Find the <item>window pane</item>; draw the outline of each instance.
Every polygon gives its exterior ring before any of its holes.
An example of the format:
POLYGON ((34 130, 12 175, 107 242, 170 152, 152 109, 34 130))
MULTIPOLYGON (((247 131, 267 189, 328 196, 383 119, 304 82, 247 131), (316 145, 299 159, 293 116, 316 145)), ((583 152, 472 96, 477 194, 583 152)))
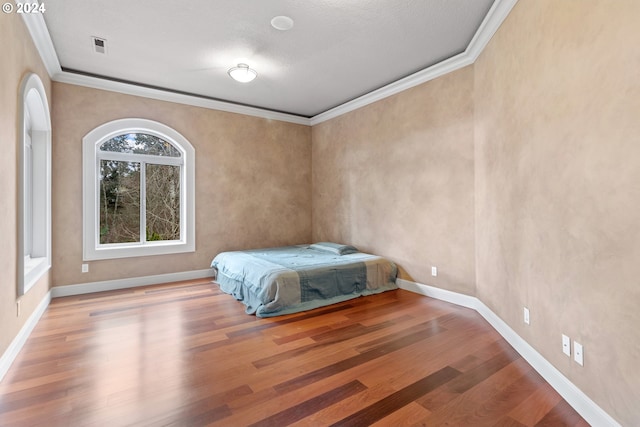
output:
POLYGON ((24 172, 24 187, 23 191, 24 203, 24 256, 31 256, 33 248, 33 199, 34 195, 33 186, 33 152, 30 131, 31 133, 30 124, 29 123, 29 128, 24 137, 24 160, 23 164, 24 172))
POLYGON ((105 151, 138 154, 142 154, 162 156, 173 157, 180 157, 180 151, 170 143, 156 136, 142 133, 126 133, 128 134, 119 135, 106 141, 100 145, 100 150, 105 151))
POLYGON ((180 240, 180 167, 168 165, 147 164, 146 169, 146 235, 147 241, 170 240, 180 240))
POLYGON ((140 241, 140 162, 126 162, 107 160, 101 160, 100 165, 100 243, 123 243, 140 241))

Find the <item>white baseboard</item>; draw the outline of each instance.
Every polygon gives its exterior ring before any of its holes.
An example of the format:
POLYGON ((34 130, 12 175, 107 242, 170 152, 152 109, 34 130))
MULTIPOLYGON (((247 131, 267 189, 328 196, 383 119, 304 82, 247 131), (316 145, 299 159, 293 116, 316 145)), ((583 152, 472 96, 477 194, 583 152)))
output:
POLYGON ((26 342, 31 333, 46 310, 52 298, 50 290, 38 305, 33 313, 29 317, 9 346, 0 358, 0 380, 1 382, 15 359, 26 342))
POLYGON ((398 286, 402 289, 476 310, 559 394, 592 426, 603 426, 620 427, 619 423, 594 402, 539 353, 526 341, 522 338, 505 322, 482 302, 478 298, 402 279, 397 279, 398 286))
POLYGON ((137 287, 186 280, 190 280, 210 277, 214 277, 214 269, 206 269, 190 271, 148 276, 104 281, 92 282, 81 284, 58 286, 51 287, 51 295, 53 298, 76 295, 137 287))
POLYGON ((468 308, 476 309, 477 304, 479 300, 475 297, 470 296, 447 290, 417 283, 408 280, 400 279, 396 279, 397 285, 402 289, 417 293, 468 308))
POLYGON ((52 298, 128 288, 157 284, 186 280, 190 280, 210 277, 214 277, 214 269, 206 269, 192 271, 114 280, 95 282, 73 285, 54 287, 50 290, 42 300, 6 350, 0 358, 0 381, 3 379, 15 359, 43 314, 46 310, 52 298))
MULTIPOLYGON (((621 427, 618 423, 568 379, 481 301, 478 298, 398 278, 397 283, 399 288, 476 310, 521 355, 587 422, 594 426, 602 426, 621 427)), ((185 280, 190 280, 215 276, 213 269, 192 271, 88 283, 83 284, 54 287, 48 292, 4 353, 0 358, 0 381, 4 377, 53 297, 59 297, 135 287, 185 280)))

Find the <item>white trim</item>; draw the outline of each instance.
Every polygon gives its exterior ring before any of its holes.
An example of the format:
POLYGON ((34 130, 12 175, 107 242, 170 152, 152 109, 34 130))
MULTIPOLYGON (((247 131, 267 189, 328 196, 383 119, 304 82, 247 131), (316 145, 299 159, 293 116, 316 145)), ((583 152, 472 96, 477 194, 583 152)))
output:
POLYGON ((17 273, 18 277, 17 290, 18 296, 24 295, 52 266, 51 221, 51 135, 52 131, 49 105, 45 88, 39 76, 34 73, 29 73, 23 79, 21 85, 19 141, 20 145, 18 167, 18 212, 17 273), (25 166, 25 140, 28 136, 30 140, 31 152, 31 164, 28 168, 31 175, 31 187, 26 189, 25 166), (32 202, 31 211, 33 215, 29 233, 25 232, 25 196, 30 198, 32 202), (31 258, 38 261, 30 264, 25 262, 25 239, 31 237, 31 258))
POLYGON ((25 294, 48 272, 51 267, 50 257, 39 257, 35 258, 27 257, 23 257, 22 260, 23 274, 22 289, 17 289, 20 296, 25 294))
POLYGON ((311 118, 310 122, 312 126, 324 122, 360 108, 403 91, 472 64, 473 62, 465 52, 457 55, 418 72, 354 99, 329 110, 319 114, 311 118))
POLYGON ((526 341, 522 338, 505 322, 481 301, 478 298, 402 279, 397 279, 398 286, 402 289, 476 310, 541 376, 590 424, 594 426, 603 426, 620 427, 619 423, 615 420, 568 379, 539 353, 526 341))
MULTIPOLYGON (((63 71, 45 21, 42 14, 20 14, 27 28, 51 79, 58 82, 104 90, 147 98, 216 110, 304 125, 308 126, 310 122, 308 118, 291 114, 276 112, 259 108, 240 105, 191 95, 181 94, 159 89, 150 88, 129 83, 120 82, 63 71)), ((26 0, 16 0, 17 3, 24 3, 26 0)))
POLYGON ((464 52, 470 57, 472 63, 475 62, 508 15, 517 2, 517 0, 496 0, 490 10, 478 29, 476 33, 464 52))
POLYGON ((214 268, 197 270, 182 272, 115 280, 104 281, 73 285, 52 287, 29 317, 16 336, 5 351, 0 357, 0 382, 4 377, 21 350, 40 319, 48 307, 53 298, 85 294, 90 293, 129 288, 187 280, 202 279, 200 278, 214 277, 215 272, 214 268))
POLYGON ((93 282, 79 284, 51 287, 52 298, 63 297, 98 292, 123 289, 188 280, 200 279, 215 276, 215 270, 211 268, 209 269, 199 270, 148 276, 93 282))
POLYGON ((397 285, 402 289, 444 301, 475 310, 478 302, 477 298, 443 289, 417 283, 411 281, 398 278, 396 281, 397 285))
POLYGON ((177 166, 181 166, 184 164, 184 160, 182 156, 178 157, 174 157, 155 155, 133 153, 123 152, 103 151, 98 148, 96 151, 96 157, 98 161, 103 160, 112 160, 124 162, 139 162, 177 166))
MULTIPOLYGON (((495 1, 464 52, 409 76, 310 118, 215 100, 132 84, 72 73, 62 71, 56 52, 44 20, 41 14, 22 14, 23 19, 37 48, 50 76, 54 81, 165 101, 280 121, 312 126, 323 122, 436 78, 471 64, 476 60, 518 0, 495 0, 495 1)), ((21 3, 25 0, 15 0, 21 3)))
POLYGON ((50 290, 38 305, 34 311, 29 317, 21 329, 0 358, 0 382, 4 377, 9 369, 23 347, 39 320, 46 310, 52 298, 52 293, 50 290))
POLYGON ((620 427, 620 424, 616 421, 566 377, 512 329, 498 316, 479 299, 475 310, 486 319, 497 332, 505 338, 522 356, 589 424, 595 426, 603 426, 620 427))
MULTIPOLYGON (((401 289, 435 298, 476 310, 509 344, 513 346, 532 367, 590 424, 596 426, 621 427, 616 421, 570 381, 483 303, 478 298, 398 278, 397 283, 401 289)), ((215 269, 206 269, 167 274, 54 287, 48 292, 4 353, 0 358, 0 382, 5 375, 48 306, 52 298, 128 288, 186 280, 213 277, 215 269)))
MULTIPOLYGON (((24 13, 19 15, 21 16, 30 34, 35 46, 50 77, 52 78, 57 74, 61 72, 61 66, 59 62, 57 54, 44 19, 43 14, 24 13)), ((18 3, 25 3, 25 0, 14 0, 18 3)))
POLYGON ((61 71, 52 77, 54 81, 119 93, 175 103, 240 114, 273 120, 305 125, 311 124, 309 118, 247 106, 190 95, 183 94, 116 81, 61 71))
POLYGON ((369 93, 312 117, 310 121, 312 126, 337 117, 408 89, 467 66, 473 64, 518 0, 496 0, 489 11, 464 52, 457 55, 369 93))
MULTIPOLYGON (((111 121, 96 127, 83 138, 83 261, 190 252, 195 251, 195 149, 185 137, 173 128, 155 121, 137 118, 130 118, 111 121), (144 217, 140 217, 140 242, 128 244, 99 244, 99 199, 98 160, 100 156, 117 158, 118 153, 100 154, 99 148, 102 143, 117 135, 137 132, 151 134, 169 142, 181 152, 180 162, 182 178, 180 189, 181 194, 180 227, 180 240, 153 242, 146 241, 144 231, 144 217)), ((135 154, 129 154, 130 161, 152 157, 135 154)), ((174 158, 160 159, 159 163, 174 162, 174 158)), ((144 189, 141 189, 141 203, 145 203, 144 189)), ((144 168, 141 166, 141 177, 144 177, 144 168)))

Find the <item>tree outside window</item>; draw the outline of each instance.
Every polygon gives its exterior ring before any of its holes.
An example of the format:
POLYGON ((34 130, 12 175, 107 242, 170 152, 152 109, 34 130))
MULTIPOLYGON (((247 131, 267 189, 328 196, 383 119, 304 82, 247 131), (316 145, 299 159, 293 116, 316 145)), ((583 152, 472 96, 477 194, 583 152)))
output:
POLYGON ((193 251, 195 247, 194 215, 194 151, 188 141, 174 130, 159 123, 141 119, 125 119, 107 123, 93 130, 83 139, 84 207, 84 252, 83 259, 87 260, 161 254, 193 251))
POLYGON ((180 240, 180 165, 162 164, 163 160, 167 158, 173 159, 181 157, 180 152, 170 143, 156 136, 142 133, 130 133, 113 137, 100 145, 100 244, 174 240, 180 240), (136 155, 158 156, 158 158, 139 162, 111 159, 110 153, 124 153, 136 155))

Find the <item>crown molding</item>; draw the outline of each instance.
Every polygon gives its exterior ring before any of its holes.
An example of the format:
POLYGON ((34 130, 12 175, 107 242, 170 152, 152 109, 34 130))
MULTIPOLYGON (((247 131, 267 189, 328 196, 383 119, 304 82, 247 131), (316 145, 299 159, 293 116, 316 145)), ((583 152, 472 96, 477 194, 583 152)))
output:
MULTIPOLYGON (((22 13, 21 16, 28 30, 50 78, 61 72, 61 67, 51 38, 42 14, 22 13)), ((25 3, 25 0, 16 0, 16 3, 25 3)))
POLYGON ((464 52, 429 67, 385 86, 312 117, 310 121, 312 126, 337 117, 377 101, 439 77, 474 63, 518 0, 496 0, 492 6, 464 52))
MULTIPOLYGON (((185 94, 104 79, 96 77, 62 71, 55 49, 42 14, 25 14, 21 15, 50 76, 54 81, 165 101, 263 118, 310 126, 324 122, 431 80, 474 63, 517 2, 517 0, 495 0, 491 8, 464 52, 411 75, 382 87, 310 118, 283 113, 185 94)), ((21 4, 25 0, 15 0, 21 4)))
MULTIPOLYGON (((142 97, 234 113, 309 126, 311 122, 309 118, 247 106, 190 95, 177 93, 171 91, 152 88, 90 76, 63 71, 47 27, 42 14, 21 14, 23 20, 50 77, 54 81, 142 97)), ((26 0, 16 0, 17 3, 24 3, 26 0)))
POLYGON ((324 122, 401 92, 408 89, 472 64, 473 60, 464 52, 411 75, 382 87, 327 111, 312 117, 310 121, 312 126, 324 122))
POLYGON ((264 109, 225 102, 192 95, 184 94, 122 82, 62 71, 52 77, 54 81, 108 91, 158 100, 193 106, 234 113, 309 126, 311 122, 309 118, 264 109))
POLYGON ((496 0, 474 36, 468 46, 465 52, 471 58, 471 62, 475 62, 508 15, 517 2, 517 0, 496 0))

